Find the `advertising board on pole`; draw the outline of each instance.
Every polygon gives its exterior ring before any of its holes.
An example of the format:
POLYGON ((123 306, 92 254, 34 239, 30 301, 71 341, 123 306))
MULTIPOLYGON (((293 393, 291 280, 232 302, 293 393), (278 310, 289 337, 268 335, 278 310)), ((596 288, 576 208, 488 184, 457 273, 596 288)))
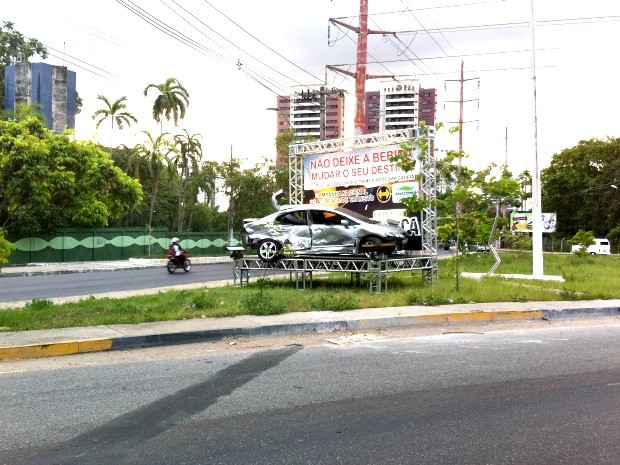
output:
POLYGON ((304 202, 310 203, 344 207, 384 223, 390 220, 398 222, 409 233, 408 249, 421 250, 421 213, 406 215, 406 208, 402 199, 418 195, 420 185, 414 180, 415 173, 405 171, 390 159, 395 156, 404 153, 399 144, 393 144, 310 155, 305 157, 303 163, 303 178, 304 202))
MULTIPOLYGON (((513 232, 517 232, 532 233, 532 212, 512 212, 510 215, 510 230, 513 232)), ((557 213, 542 213, 542 233, 551 233, 556 231, 557 213)))

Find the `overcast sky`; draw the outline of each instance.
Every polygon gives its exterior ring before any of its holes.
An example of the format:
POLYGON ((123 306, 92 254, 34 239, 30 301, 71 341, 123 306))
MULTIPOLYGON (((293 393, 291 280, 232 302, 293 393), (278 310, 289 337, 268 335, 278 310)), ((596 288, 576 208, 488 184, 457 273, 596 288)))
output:
MULTIPOLYGON (((146 85, 163 83, 169 76, 178 79, 191 95, 186 117, 175 129, 170 123, 163 128, 177 134, 183 129, 202 135, 205 157, 223 162, 232 154, 250 164, 274 155, 275 113, 266 109, 275 106, 277 94, 288 94, 291 85, 312 84, 327 78, 327 85, 346 89, 346 135, 353 135, 354 80, 325 70, 325 65, 339 65, 354 72, 356 34, 329 24, 330 17, 358 25, 359 0, 314 0, 310 2, 291 0, 112 0, 4 1, 0 13, 0 20, 14 22, 17 30, 46 44, 52 55, 45 62, 64 65, 77 73, 77 89, 85 104, 76 121, 77 137, 131 145, 145 140, 140 130, 160 131, 150 115, 155 94, 143 95, 146 85), (101 107, 98 93, 114 100, 126 95, 128 111, 138 118, 138 123, 113 138, 103 124, 97 132, 91 114, 101 107)), ((458 120, 460 61, 465 61, 464 100, 464 148, 473 167, 481 167, 493 161, 502 164, 506 156, 514 174, 533 166, 533 101, 531 61, 531 0, 369 0, 369 28, 399 33, 395 36, 369 35, 369 62, 368 73, 416 76, 423 87, 435 87, 438 92, 437 120, 449 124, 458 120)), ((620 93, 617 82, 620 60, 616 49, 620 39, 620 2, 613 0, 534 0, 538 123, 538 154, 543 168, 554 154, 577 144, 579 140, 620 135, 620 93)), ((456 148, 456 138, 439 135, 439 148, 456 148)), ((366 90, 378 89, 381 82, 369 79, 366 90)))

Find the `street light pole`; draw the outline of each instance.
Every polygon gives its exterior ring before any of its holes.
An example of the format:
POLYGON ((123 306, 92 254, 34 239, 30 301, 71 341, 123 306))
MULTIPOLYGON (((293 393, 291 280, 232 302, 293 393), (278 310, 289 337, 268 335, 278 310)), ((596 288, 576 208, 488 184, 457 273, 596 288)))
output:
POLYGON ((540 174, 538 158, 538 136, 537 113, 537 100, 535 44, 534 0, 531 0, 531 37, 532 41, 531 58, 532 83, 533 99, 533 131, 534 165, 532 179, 532 241, 533 263, 533 276, 540 277, 544 276, 543 259, 542 234, 542 219, 541 196, 540 174))

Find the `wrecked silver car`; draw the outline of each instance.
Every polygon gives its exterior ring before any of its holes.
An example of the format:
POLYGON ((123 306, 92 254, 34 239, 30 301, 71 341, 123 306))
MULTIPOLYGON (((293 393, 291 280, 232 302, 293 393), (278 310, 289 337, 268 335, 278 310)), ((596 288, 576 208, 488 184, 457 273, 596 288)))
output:
POLYGON ((264 261, 269 262, 276 260, 284 246, 298 254, 337 254, 356 255, 364 251, 364 246, 371 245, 392 244, 391 250, 401 251, 407 239, 405 231, 400 227, 380 223, 345 208, 303 204, 283 207, 278 211, 260 219, 246 219, 243 223, 243 244, 256 249, 259 257, 264 261))

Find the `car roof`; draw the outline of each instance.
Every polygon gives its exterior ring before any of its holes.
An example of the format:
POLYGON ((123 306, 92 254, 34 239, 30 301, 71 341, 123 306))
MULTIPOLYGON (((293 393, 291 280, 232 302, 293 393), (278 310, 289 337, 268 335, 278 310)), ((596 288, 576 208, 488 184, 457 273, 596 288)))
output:
POLYGON ((286 204, 288 205, 283 205, 281 206, 279 211, 284 211, 294 209, 302 210, 315 209, 325 209, 332 210, 338 207, 333 207, 325 205, 319 204, 296 204, 298 205, 286 204))

